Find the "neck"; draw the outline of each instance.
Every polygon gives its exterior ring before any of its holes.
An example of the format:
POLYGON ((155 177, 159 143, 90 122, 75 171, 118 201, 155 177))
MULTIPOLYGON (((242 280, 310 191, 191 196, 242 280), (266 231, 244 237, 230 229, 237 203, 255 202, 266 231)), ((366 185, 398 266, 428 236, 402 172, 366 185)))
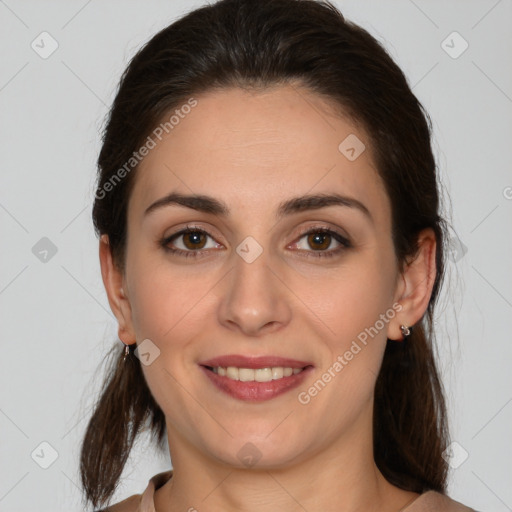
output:
POLYGON ((315 510, 353 512, 397 512, 417 498, 418 494, 402 490, 388 483, 375 464, 373 456, 371 429, 355 431, 352 436, 345 436, 324 450, 293 464, 264 468, 238 468, 225 464, 198 451, 176 432, 168 429, 168 441, 172 451, 173 477, 155 493, 155 512, 199 511, 203 510, 230 512, 273 512, 277 509, 284 512, 302 512, 315 510))

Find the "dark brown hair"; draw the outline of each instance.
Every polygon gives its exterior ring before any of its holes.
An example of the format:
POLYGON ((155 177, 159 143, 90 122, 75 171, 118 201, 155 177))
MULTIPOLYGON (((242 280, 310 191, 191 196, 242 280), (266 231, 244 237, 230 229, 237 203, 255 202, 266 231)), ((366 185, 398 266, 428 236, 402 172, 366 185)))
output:
MULTIPOLYGON (((374 422, 374 453, 376 464, 389 482, 403 489, 420 493, 429 489, 445 492, 448 465, 441 455, 447 444, 446 408, 433 350, 433 313, 444 271, 445 222, 439 214, 440 206, 437 172, 431 146, 431 121, 408 85, 403 73, 380 44, 368 32, 346 20, 332 3, 312 0, 222 0, 191 12, 158 33, 135 55, 124 73, 103 134, 103 144, 98 161, 99 170, 93 219, 97 235, 108 234, 115 264, 123 271, 127 228, 127 208, 137 168, 118 174, 163 118, 195 95, 217 88, 235 87, 261 89, 274 86, 297 83, 329 100, 334 107, 362 125, 368 135, 376 166, 391 202, 393 239, 397 262, 401 270, 417 250, 418 232, 431 227, 437 238, 436 260, 437 274, 427 312, 405 344, 389 341, 375 389, 374 422)), ((165 417, 148 389, 138 358, 131 354, 122 365, 122 351, 116 342, 113 363, 85 434, 81 448, 80 471, 85 497, 95 506, 105 503, 112 497, 135 439, 146 425, 160 446, 165 436, 165 417)))

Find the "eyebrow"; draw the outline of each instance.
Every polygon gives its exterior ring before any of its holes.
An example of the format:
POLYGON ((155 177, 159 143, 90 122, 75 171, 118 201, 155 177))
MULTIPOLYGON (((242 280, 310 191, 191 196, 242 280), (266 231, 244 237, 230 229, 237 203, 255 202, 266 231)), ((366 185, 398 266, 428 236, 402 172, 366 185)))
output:
MULTIPOLYGON (((362 212, 373 224, 373 219, 367 207, 359 201, 353 198, 334 193, 332 194, 310 194, 289 199, 279 204, 276 213, 276 219, 280 219, 285 216, 300 212, 319 209, 331 206, 340 206, 352 208, 362 212)), ((164 207, 175 205, 186 207, 198 211, 224 217, 230 216, 230 208, 222 201, 207 195, 189 195, 173 192, 153 202, 145 211, 144 216, 164 207)))

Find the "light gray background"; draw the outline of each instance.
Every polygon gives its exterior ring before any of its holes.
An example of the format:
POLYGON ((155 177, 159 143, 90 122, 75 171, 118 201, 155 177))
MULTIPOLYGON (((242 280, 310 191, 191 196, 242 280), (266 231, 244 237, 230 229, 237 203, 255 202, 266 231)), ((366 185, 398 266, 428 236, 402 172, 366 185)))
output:
MULTIPOLYGON (((0 511, 79 511, 78 449, 102 375, 95 372, 118 333, 100 279, 97 245, 90 218, 96 162, 103 119, 112 101, 121 72, 137 48, 161 28, 203 1, 36 1, 0 0, 1 68, 0 72, 1 166, 0 209, 3 248, 0 275, 0 297, 2 336, 0 387, 0 511), (58 42, 58 49, 45 60, 30 45, 45 30, 58 42), (56 254, 43 263, 31 249, 45 236, 58 248, 56 254), (51 462, 52 450, 41 442, 48 442, 59 455, 46 470, 39 465, 51 462)), ((512 269, 510 264, 512 203, 511 143, 512 139, 512 1, 401 1, 338 1, 343 13, 380 39, 405 72, 414 91, 434 120, 435 150, 445 185, 451 197, 452 221, 463 247, 454 239, 454 251, 448 263, 450 293, 443 295, 438 322, 443 374, 448 396, 453 440, 461 445, 455 451, 449 489, 451 496, 482 511, 512 511, 512 410, 511 357, 512 269), (447 54, 441 43, 456 30, 470 46, 456 59, 447 54), (468 452, 468 458, 460 465, 462 449, 468 452)), ((150 451, 147 439, 141 438, 129 461, 115 500, 143 490, 151 476, 170 467, 168 457, 159 458, 150 451)), ((463 41, 452 36, 446 42, 452 53, 460 51, 463 41)))

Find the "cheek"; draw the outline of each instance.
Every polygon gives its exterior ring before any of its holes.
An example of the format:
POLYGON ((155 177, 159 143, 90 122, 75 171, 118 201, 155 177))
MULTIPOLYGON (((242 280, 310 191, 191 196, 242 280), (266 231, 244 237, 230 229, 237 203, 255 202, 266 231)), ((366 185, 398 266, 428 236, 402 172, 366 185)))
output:
POLYGON ((197 305, 201 296, 201 288, 194 285, 194 280, 186 280, 178 274, 172 275, 155 269, 154 271, 145 271, 143 276, 136 278, 136 283, 133 289, 133 298, 131 298, 133 323, 137 339, 154 338, 156 343, 166 339, 181 328, 184 322, 186 325, 187 316, 197 305))
MULTIPOLYGON (((180 411, 178 423, 186 426, 198 421, 194 414, 202 414, 190 408, 190 396, 184 392, 182 387, 189 379, 188 367, 192 359, 193 342, 199 333, 205 329, 205 308, 208 303, 206 293, 213 285, 206 276, 174 269, 151 256, 142 256, 132 258, 130 295, 133 325, 138 343, 149 338, 156 348, 150 345, 151 363, 141 367, 153 396, 164 412, 175 421, 174 411, 180 411)), ((187 389, 191 388, 190 384, 186 384, 187 389)))
POLYGON ((396 316, 396 310, 393 306, 393 282, 394 271, 392 258, 384 258, 375 251, 371 251, 366 257, 354 258, 350 264, 331 276, 328 282, 317 280, 316 286, 309 289, 310 302, 308 304, 322 320, 325 334, 322 338, 324 347, 321 372, 325 378, 321 377, 322 381, 334 383, 327 385, 331 390, 323 394, 317 404, 327 407, 331 400, 343 399, 345 406, 355 414, 359 406, 368 401, 372 394, 385 349, 389 323, 396 316))
MULTIPOLYGON (((302 293, 304 297, 308 297, 308 306, 322 320, 330 339, 338 340, 334 344, 343 346, 347 342, 356 338, 359 333, 374 325, 379 319, 392 305, 393 287, 389 269, 386 270, 383 262, 370 264, 361 260, 361 264, 349 265, 345 268, 340 267, 339 272, 332 273, 329 278, 316 280, 314 286, 306 285, 302 293)), ((379 322, 378 326, 382 331, 382 326, 379 322)))
MULTIPOLYGON (((172 276, 165 268, 157 253, 141 250, 137 251, 132 246, 127 263, 128 286, 130 291, 130 302, 133 326, 138 342, 146 338, 153 340, 157 343, 173 326, 184 315, 185 299, 187 295, 183 293, 179 275, 172 276)), ((143 241, 139 244, 143 246, 143 241)))
POLYGON ((169 263, 161 254, 141 252, 132 256, 131 266, 128 270, 130 278, 129 284, 133 326, 138 342, 148 338, 158 346, 162 353, 168 352, 173 354, 172 360, 182 360, 186 355, 182 350, 199 334, 210 327, 215 320, 214 311, 215 287, 222 275, 217 272, 203 269, 199 272, 194 265, 178 265, 169 263))

